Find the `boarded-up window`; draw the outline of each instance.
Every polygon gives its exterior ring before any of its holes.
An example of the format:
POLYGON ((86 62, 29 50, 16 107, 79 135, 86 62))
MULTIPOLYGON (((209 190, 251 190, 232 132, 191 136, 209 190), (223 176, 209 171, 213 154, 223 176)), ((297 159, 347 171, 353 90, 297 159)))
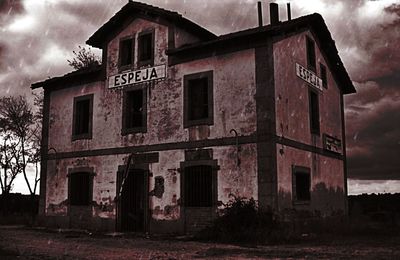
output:
POLYGON ((70 195, 69 199, 70 205, 80 206, 85 205, 89 205, 91 196, 90 197, 91 187, 91 178, 90 173, 84 172, 78 172, 76 173, 72 173, 69 178, 70 185, 69 186, 70 189, 69 194, 70 195))
POLYGON ((138 40, 138 58, 139 66, 149 64, 153 64, 154 46, 153 37, 154 39, 153 32, 144 32, 139 35, 138 40))
POLYGON ((186 167, 184 173, 184 203, 186 207, 210 207, 213 205, 212 180, 212 166, 199 165, 201 166, 194 166, 186 167))
POLYGON ((92 112, 93 95, 87 95, 85 96, 77 97, 74 99, 73 122, 73 139, 80 139, 91 138, 92 112))
POLYGON ((309 95, 309 111, 310 123, 310 127, 311 133, 315 134, 319 134, 320 132, 319 112, 319 105, 318 94, 312 90, 310 90, 309 95))
POLYGON ((211 71, 184 76, 184 82, 185 86, 184 87, 185 106, 184 115, 184 126, 186 127, 196 125, 213 125, 213 75, 212 71, 211 71))
POLYGON ((293 168, 293 192, 294 200, 297 201, 309 201, 310 199, 310 172, 309 168, 296 166, 294 167, 293 168))
POLYGON ((131 38, 127 38, 129 39, 124 39, 120 41, 119 52, 119 61, 120 59, 119 65, 121 66, 125 66, 133 64, 133 39, 131 38))
POLYGON ((307 64, 309 69, 315 72, 316 70, 316 61, 315 48, 315 44, 313 40, 311 38, 307 37, 306 38, 306 42, 307 60, 307 64))

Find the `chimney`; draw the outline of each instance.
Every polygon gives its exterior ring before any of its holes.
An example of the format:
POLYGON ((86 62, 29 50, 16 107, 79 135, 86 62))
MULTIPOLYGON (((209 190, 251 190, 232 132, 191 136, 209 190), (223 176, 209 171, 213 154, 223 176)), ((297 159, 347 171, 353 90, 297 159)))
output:
POLYGON ((278 4, 276 3, 270 3, 270 24, 273 25, 277 25, 279 22, 279 15, 278 4))
POLYGON ((262 27, 263 26, 262 13, 262 5, 261 1, 258 1, 258 17, 259 27, 262 27))
POLYGON ((287 3, 287 15, 288 21, 291 21, 291 12, 290 3, 287 3))

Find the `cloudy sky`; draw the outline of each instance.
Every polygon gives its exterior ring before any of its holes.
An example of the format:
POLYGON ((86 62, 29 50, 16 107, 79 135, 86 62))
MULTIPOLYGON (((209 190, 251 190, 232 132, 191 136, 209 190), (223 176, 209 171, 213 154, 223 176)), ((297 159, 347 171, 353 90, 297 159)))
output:
MULTIPOLYGON (((400 192, 400 0, 276 0, 280 5, 281 20, 286 20, 286 2, 291 2, 293 18, 316 12, 322 15, 333 37, 346 68, 357 89, 357 94, 346 97, 346 118, 349 177, 349 193, 374 192, 400 192)), ((108 21, 128 0, 0 0, 0 95, 17 95, 22 94, 31 97, 30 83, 67 73, 71 70, 66 60, 72 58, 72 51, 77 49, 78 45, 84 46, 84 42, 103 24, 108 21)), ((141 0, 143 2, 178 12, 218 35, 257 26, 256 7, 256 0, 141 0)), ((268 3, 273 1, 264 1, 264 22, 268 24, 268 3)), ((25 191, 25 186, 22 180, 18 180, 14 191, 25 191)))

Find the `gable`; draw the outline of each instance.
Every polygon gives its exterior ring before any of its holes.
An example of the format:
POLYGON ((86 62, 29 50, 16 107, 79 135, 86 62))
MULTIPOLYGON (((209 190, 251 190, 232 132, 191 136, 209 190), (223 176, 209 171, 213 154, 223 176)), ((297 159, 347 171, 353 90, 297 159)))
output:
POLYGON ((124 28, 137 18, 147 19, 147 20, 166 25, 170 27, 177 27, 197 37, 198 39, 206 41, 216 38, 217 36, 202 27, 183 17, 180 14, 149 5, 137 2, 132 2, 130 1, 107 22, 94 33, 86 42, 88 44, 94 47, 103 48, 105 44, 117 34, 120 30, 124 28))

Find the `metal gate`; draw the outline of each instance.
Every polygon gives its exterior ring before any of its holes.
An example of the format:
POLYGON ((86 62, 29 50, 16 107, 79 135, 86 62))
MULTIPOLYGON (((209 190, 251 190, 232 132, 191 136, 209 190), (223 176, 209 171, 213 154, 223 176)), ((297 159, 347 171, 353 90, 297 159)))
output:
POLYGON ((201 230, 211 223, 211 222, 215 217, 216 195, 215 188, 216 182, 213 173, 212 167, 207 165, 197 165, 193 166, 185 167, 183 179, 183 193, 185 221, 185 232, 192 233, 201 230))

